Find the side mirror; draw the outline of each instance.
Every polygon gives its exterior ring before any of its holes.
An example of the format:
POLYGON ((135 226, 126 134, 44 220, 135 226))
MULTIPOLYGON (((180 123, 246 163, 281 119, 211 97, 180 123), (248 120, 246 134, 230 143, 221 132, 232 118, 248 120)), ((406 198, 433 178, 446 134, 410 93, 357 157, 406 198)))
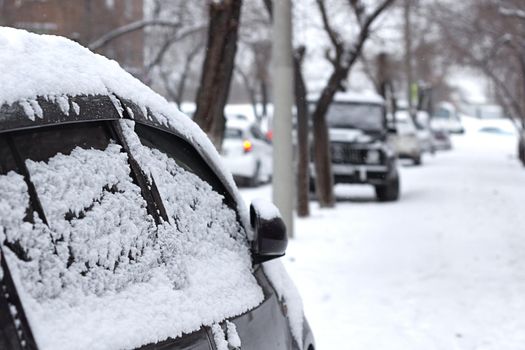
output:
POLYGON ((255 264, 284 256, 288 241, 286 231, 286 227, 281 217, 279 210, 271 203, 265 200, 257 199, 252 202, 250 209, 250 222, 255 234, 252 248, 253 252, 253 259, 255 264))

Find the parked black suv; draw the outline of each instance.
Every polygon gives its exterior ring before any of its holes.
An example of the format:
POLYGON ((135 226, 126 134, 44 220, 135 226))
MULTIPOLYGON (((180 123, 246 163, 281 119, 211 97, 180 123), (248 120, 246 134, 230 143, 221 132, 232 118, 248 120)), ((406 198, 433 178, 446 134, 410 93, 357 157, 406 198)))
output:
POLYGON ((0 89, 0 349, 12 350, 109 349, 173 350, 184 349, 314 349, 313 337, 302 313, 301 303, 281 264, 273 259, 283 256, 287 243, 285 228, 277 210, 270 203, 254 202, 248 214, 230 176, 222 172, 218 154, 196 125, 148 88, 109 61, 64 38, 37 35, 0 27, 0 50, 10 53, 0 55, 0 81, 10 89, 0 89))
MULTIPOLYGON (((386 141, 388 131, 383 99, 379 96, 346 92, 337 94, 327 113, 327 123, 329 128, 332 168, 334 179, 334 184, 340 183, 357 184, 370 184, 374 186, 377 198, 381 201, 394 201, 398 199, 400 194, 400 182, 395 152, 391 148, 386 141)), ((315 178, 315 170, 312 165, 312 178, 315 178)))

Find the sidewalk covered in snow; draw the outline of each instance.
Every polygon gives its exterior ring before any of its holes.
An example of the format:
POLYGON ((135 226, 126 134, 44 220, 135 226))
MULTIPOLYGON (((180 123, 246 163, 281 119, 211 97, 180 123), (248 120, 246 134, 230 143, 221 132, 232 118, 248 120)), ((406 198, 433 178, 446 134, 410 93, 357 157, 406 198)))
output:
MULTIPOLYGON (((520 349, 525 343, 525 237, 521 228, 525 226, 525 172, 516 158, 516 141, 504 119, 489 127, 479 120, 464 118, 467 134, 454 138, 454 150, 425 158, 425 167, 401 166, 402 194, 398 203, 377 203, 372 188, 344 186, 337 188, 338 202, 335 210, 319 210, 314 202, 311 218, 297 220, 296 238, 292 240, 285 261, 286 266, 302 293, 306 314, 315 332, 318 347, 328 349, 520 349)), ((271 186, 245 190, 242 194, 247 202, 256 197, 271 197, 271 186)))

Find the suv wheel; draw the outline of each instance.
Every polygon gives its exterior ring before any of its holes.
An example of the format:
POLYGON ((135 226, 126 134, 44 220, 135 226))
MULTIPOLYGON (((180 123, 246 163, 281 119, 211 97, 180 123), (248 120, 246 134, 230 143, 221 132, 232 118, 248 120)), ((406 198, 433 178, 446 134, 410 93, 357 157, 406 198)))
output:
POLYGON ((395 201, 399 199, 400 187, 400 183, 399 176, 396 172, 387 182, 385 185, 379 185, 375 186, 375 190, 377 199, 382 202, 395 201))

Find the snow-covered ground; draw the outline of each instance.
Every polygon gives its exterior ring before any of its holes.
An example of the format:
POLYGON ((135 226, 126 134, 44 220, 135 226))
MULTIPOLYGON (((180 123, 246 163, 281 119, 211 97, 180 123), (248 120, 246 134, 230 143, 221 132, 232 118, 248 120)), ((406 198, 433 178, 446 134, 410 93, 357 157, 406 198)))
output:
MULTIPOLYGON (((426 349, 502 349, 525 349, 525 170, 516 159, 516 138, 508 133, 477 132, 486 122, 510 130, 506 121, 487 122, 465 118, 466 135, 454 137, 454 150, 425 158, 423 167, 405 166, 401 168, 402 184, 402 199, 396 203, 379 203, 375 201, 372 189, 365 187, 339 186, 335 189, 339 200, 335 209, 322 211, 312 202, 312 217, 296 221, 296 238, 291 241, 284 262, 303 296, 305 311, 314 332, 319 349, 426 349)), ((271 198, 271 186, 241 190, 246 202, 257 197, 271 198)))

